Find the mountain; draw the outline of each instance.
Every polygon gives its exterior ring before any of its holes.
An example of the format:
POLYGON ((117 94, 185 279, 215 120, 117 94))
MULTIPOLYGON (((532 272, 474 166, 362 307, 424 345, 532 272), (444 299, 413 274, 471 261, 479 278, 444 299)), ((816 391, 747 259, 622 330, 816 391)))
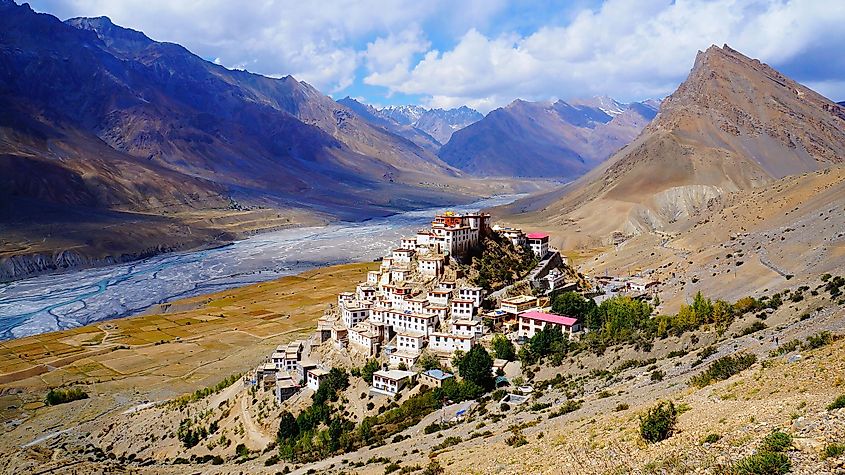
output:
POLYGON ((277 79, 225 68, 203 60, 178 44, 155 42, 142 33, 115 25, 107 18, 75 18, 65 22, 6 0, 0 2, 0 163, 0 222, 12 229, 0 243, 0 264, 6 277, 93 259, 115 259, 227 241, 238 233, 336 218, 357 219, 413 208, 472 200, 487 185, 468 181, 429 150, 370 122, 306 84, 289 76, 277 79), (62 233, 50 232, 58 217, 69 217, 62 233))
POLYGON ((449 141, 454 132, 482 119, 483 115, 477 111, 466 106, 446 110, 437 108, 429 109, 416 105, 409 105, 389 106, 378 109, 348 97, 337 101, 354 110, 374 124, 395 132, 426 148, 436 150, 449 141))
POLYGON ((455 133, 449 142, 441 148, 439 155, 446 163, 472 174, 483 176, 525 176, 570 179, 583 175, 633 139, 657 113, 657 105, 653 102, 623 104, 609 98, 602 97, 578 101, 532 102, 517 100, 505 107, 491 111, 485 118, 455 133))
POLYGON ((841 106, 845 106, 845 101, 841 101, 839 102, 836 103, 841 106))
POLYGON ((421 129, 417 128, 412 123, 401 123, 381 113, 381 111, 368 104, 362 103, 348 96, 336 102, 353 111, 366 121, 375 126, 380 127, 388 131, 401 136, 411 141, 420 147, 432 153, 436 153, 442 145, 436 139, 421 129))
POLYGON ((381 110, 382 114, 402 124, 408 124, 429 134, 442 144, 446 144, 451 138, 453 133, 478 121, 483 119, 483 115, 477 111, 466 106, 446 110, 438 108, 432 109, 427 109, 417 106, 389 106, 381 110))
MULTIPOLYGON (((561 238, 572 238, 568 245, 597 245, 613 234, 630 235, 668 228, 671 224, 694 218, 728 193, 777 185, 775 181, 789 175, 797 175, 842 164, 845 156, 845 109, 757 60, 751 59, 726 46, 721 48, 714 46, 698 54, 688 78, 662 103, 660 114, 634 141, 597 169, 561 190, 515 203, 506 210, 518 219, 536 222, 561 230, 561 238)), ((756 216, 744 216, 744 221, 753 221, 756 216)))

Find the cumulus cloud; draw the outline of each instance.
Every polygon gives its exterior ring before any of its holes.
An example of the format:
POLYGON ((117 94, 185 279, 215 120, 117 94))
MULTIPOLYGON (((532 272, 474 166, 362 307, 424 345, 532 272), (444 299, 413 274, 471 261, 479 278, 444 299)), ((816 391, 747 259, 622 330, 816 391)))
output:
POLYGON ((819 86, 822 93, 845 96, 845 90, 832 77, 840 77, 845 67, 828 72, 839 76, 818 77, 811 74, 812 64, 801 59, 811 56, 818 62, 842 64, 839 45, 845 44, 845 3, 806 0, 768 2, 735 0, 667 2, 663 1, 631 2, 624 0, 610 0, 597 10, 584 10, 567 26, 542 27, 524 37, 507 34, 491 37, 472 29, 462 36, 455 47, 447 51, 431 50, 404 75, 396 74, 397 80, 371 81, 396 92, 424 95, 431 105, 475 104, 483 110, 502 105, 517 97, 536 100, 541 99, 606 94, 623 99, 638 99, 667 95, 683 80, 692 64, 696 51, 706 49, 709 45, 726 43, 746 54, 778 66, 786 66, 786 73, 819 86))
POLYGON ((366 94, 368 102, 389 102, 393 95, 417 97, 427 106, 452 107, 467 104, 485 112, 518 98, 538 100, 608 94, 624 101, 668 95, 685 78, 697 51, 724 42, 750 56, 757 57, 836 100, 845 100, 845 57, 840 51, 845 41, 845 2, 821 0, 608 0, 597 5, 585 0, 532 4, 510 0, 470 0, 457 4, 443 0, 325 0, 317 4, 292 0, 263 0, 245 3, 222 0, 30 0, 34 8, 62 17, 107 15, 117 24, 141 30, 156 40, 176 42, 226 67, 241 68, 272 76, 294 75, 328 93, 366 94))

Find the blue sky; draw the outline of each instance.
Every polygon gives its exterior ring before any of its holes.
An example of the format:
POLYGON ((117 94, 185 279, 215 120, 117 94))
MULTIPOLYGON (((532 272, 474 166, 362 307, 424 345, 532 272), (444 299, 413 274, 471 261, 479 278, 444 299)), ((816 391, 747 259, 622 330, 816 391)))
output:
POLYGON ((573 1, 439 0, 324 0, 318 3, 287 0, 257 0, 246 2, 218 0, 30 0, 33 8, 62 18, 107 15, 117 24, 139 30, 156 40, 177 42, 203 57, 231 68, 241 68, 271 76, 294 75, 338 99, 348 95, 376 105, 415 103, 431 107, 454 107, 466 104, 485 112, 517 99, 540 100, 607 95, 625 101, 664 96, 672 92, 688 73, 697 51, 726 43, 749 56, 759 58, 834 100, 845 100, 845 1, 806 0, 643 0, 573 1))

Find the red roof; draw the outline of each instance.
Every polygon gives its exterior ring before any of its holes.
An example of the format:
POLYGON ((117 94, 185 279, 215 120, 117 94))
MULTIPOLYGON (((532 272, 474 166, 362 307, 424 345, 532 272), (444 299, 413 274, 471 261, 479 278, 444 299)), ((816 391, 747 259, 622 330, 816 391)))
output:
POLYGON ((533 233, 529 233, 525 236, 529 239, 542 239, 547 238, 550 236, 546 233, 539 232, 535 232, 533 233))
POLYGON ((570 317, 557 315, 536 311, 528 311, 520 314, 519 316, 521 317, 553 323, 571 327, 577 323, 577 319, 570 317))

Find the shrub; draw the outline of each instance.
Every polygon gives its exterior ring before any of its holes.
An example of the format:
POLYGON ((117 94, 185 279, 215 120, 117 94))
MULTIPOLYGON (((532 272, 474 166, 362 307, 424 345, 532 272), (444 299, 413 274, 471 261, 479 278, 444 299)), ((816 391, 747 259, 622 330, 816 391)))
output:
POLYGON ((615 409, 616 412, 620 412, 626 410, 630 408, 629 404, 625 403, 621 403, 617 405, 615 409))
POLYGON ((823 331, 812 335, 808 336, 803 346, 804 349, 809 350, 816 349, 827 345, 835 341, 835 337, 831 333, 827 331, 823 331))
POLYGON ((436 460, 431 460, 426 468, 422 473, 422 475, 444 475, 445 471, 436 460))
POLYGON ((722 437, 718 434, 713 433, 708 435, 701 441, 704 443, 714 443, 720 440, 721 438, 722 437))
POLYGON ((496 358, 512 361, 516 358, 516 351, 512 342, 504 335, 500 334, 497 334, 493 336, 491 347, 496 358))
POLYGON ((761 451, 745 458, 741 460, 734 465, 734 472, 740 475, 778 475, 788 473, 791 469, 791 463, 789 459, 785 454, 761 451))
POLYGON ((427 434, 431 434, 439 431, 443 429, 442 425, 438 422, 434 422, 424 428, 424 433, 427 434))
POLYGON ((390 464, 385 467, 384 472, 385 474, 389 474, 396 471, 400 469, 401 467, 400 465, 394 462, 390 464))
POLYGON ((717 359, 709 368, 700 374, 691 378, 690 383, 695 386, 701 388, 718 381, 724 380, 752 366, 756 361, 756 356, 752 354, 740 354, 742 355, 727 356, 717 359))
POLYGON ((504 412, 509 411, 511 408, 509 404, 507 403, 501 403, 500 408, 501 411, 504 412))
POLYGON ((519 447, 527 444, 528 443, 526 439, 523 434, 519 431, 515 431, 513 435, 512 435, 506 439, 506 443, 510 446, 515 447, 519 447))
POLYGON ((845 451, 845 444, 833 443, 825 445, 822 451, 822 459, 833 458, 837 458, 841 456, 845 451))
POLYGON ((833 410, 845 408, 845 394, 838 396, 831 404, 827 406, 827 410, 831 411, 833 410))
POLYGON ((739 336, 746 336, 757 332, 765 329, 768 327, 763 322, 758 320, 753 323, 749 326, 740 331, 739 336))
POLYGON ((671 401, 661 401, 655 406, 649 409, 646 414, 640 416, 640 433, 642 438, 647 442, 655 443, 666 439, 672 435, 677 418, 677 411, 674 405, 671 401))
POLYGON ((761 443, 760 450, 764 452, 783 452, 792 446, 792 436, 781 431, 775 431, 765 437, 761 443))
POLYGON ((651 381, 662 381, 665 375, 664 371, 656 370, 651 373, 650 377, 651 381))
POLYGON ((51 389, 47 394, 45 400, 46 404, 52 406, 67 403, 78 400, 86 399, 90 396, 80 388, 70 388, 68 389, 51 389))
POLYGON ((265 466, 269 466, 277 464, 279 462, 280 458, 278 454, 275 454, 271 456, 264 462, 265 466))
POLYGON ((575 411, 581 408, 583 402, 579 400, 568 400, 561 405, 558 409, 550 413, 548 417, 550 419, 564 415, 575 411))
POLYGON ((462 442, 461 437, 457 436, 451 436, 445 438, 441 443, 433 447, 432 450, 435 451, 441 450, 456 444, 462 442))

